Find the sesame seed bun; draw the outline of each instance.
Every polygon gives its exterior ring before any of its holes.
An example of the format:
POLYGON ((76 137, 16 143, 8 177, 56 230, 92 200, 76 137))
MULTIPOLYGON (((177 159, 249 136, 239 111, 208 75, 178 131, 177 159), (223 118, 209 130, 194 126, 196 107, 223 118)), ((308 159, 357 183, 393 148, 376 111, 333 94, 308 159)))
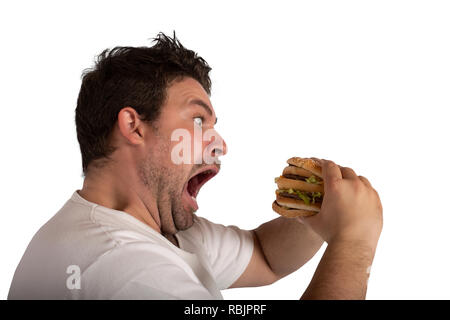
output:
POLYGON ((288 159, 287 162, 289 164, 296 167, 305 169, 306 170, 311 172, 315 175, 321 178, 323 178, 322 173, 322 168, 320 163, 313 159, 309 158, 291 157, 293 158, 288 159))

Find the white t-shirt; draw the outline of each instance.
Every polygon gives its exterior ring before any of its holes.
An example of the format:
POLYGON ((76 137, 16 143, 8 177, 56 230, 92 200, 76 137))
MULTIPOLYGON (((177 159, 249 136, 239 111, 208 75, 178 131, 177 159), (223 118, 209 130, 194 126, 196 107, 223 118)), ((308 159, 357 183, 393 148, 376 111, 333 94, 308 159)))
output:
POLYGON ((37 232, 28 246, 16 270, 7 299, 223 299, 220 290, 228 288, 243 272, 249 263, 253 250, 253 240, 251 232, 234 226, 225 226, 213 223, 202 217, 194 216, 194 223, 192 227, 175 235, 181 248, 177 247, 152 228, 125 212, 104 207, 86 200, 75 191, 59 212, 54 216, 37 232))

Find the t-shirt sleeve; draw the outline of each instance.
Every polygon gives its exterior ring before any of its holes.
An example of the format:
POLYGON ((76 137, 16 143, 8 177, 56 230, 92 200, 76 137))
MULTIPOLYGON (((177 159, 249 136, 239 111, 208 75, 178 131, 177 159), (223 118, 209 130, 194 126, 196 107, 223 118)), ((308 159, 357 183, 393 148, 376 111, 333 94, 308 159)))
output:
POLYGON ((215 280, 220 290, 229 288, 242 274, 245 270, 249 263, 253 252, 253 237, 251 231, 241 229, 234 225, 226 226, 214 223, 202 217, 197 217, 202 234, 203 241, 215 280))

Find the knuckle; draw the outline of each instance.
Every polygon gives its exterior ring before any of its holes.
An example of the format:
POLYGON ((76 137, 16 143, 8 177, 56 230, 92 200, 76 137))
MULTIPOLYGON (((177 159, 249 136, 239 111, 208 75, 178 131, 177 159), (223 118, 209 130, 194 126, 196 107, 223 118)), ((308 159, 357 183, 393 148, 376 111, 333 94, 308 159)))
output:
POLYGON ((330 178, 326 183, 326 188, 331 191, 335 192, 339 190, 339 180, 336 178, 330 178))
POLYGON ((336 167, 337 165, 337 164, 330 160, 326 160, 325 163, 328 167, 336 167))
POLYGON ((378 203, 379 201, 381 205, 381 199, 378 193, 375 189, 372 188, 372 190, 378 201, 378 203))
POLYGON ((365 189, 365 185, 364 184, 361 180, 357 179, 353 179, 352 181, 352 185, 355 191, 357 192, 361 192, 365 189))
POLYGON ((378 207, 381 212, 383 212, 383 206, 381 202, 382 201, 378 201, 378 207))
POLYGON ((341 167, 347 171, 354 173, 354 170, 352 168, 348 167, 341 167))
POLYGON ((379 198, 380 198, 378 193, 376 189, 372 188, 372 189, 377 196, 379 198))

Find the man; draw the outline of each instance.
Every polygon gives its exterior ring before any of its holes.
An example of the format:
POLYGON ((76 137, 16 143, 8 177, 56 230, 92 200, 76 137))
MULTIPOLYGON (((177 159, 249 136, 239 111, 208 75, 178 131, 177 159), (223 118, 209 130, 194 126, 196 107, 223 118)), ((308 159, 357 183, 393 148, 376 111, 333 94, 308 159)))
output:
POLYGON ((84 74, 76 109, 77 136, 81 149, 84 180, 83 188, 75 192, 58 213, 47 222, 34 236, 16 270, 9 293, 8 299, 222 299, 220 289, 269 285, 293 272, 310 260, 326 240, 328 246, 312 280, 301 298, 308 299, 364 299, 369 270, 382 227, 382 206, 377 193, 366 178, 356 175, 352 169, 338 166, 330 161, 322 160, 326 195, 319 215, 301 219, 276 218, 251 231, 217 224, 195 214, 198 206, 195 198, 201 186, 221 169, 218 157, 226 154, 226 144, 214 128, 217 118, 209 98, 211 85, 208 73, 211 69, 203 59, 181 45, 176 39, 159 34, 155 46, 148 48, 120 47, 104 51, 98 58, 95 67, 84 74), (181 141, 175 132, 182 133, 181 141), (206 132, 199 137, 198 130, 206 132))

